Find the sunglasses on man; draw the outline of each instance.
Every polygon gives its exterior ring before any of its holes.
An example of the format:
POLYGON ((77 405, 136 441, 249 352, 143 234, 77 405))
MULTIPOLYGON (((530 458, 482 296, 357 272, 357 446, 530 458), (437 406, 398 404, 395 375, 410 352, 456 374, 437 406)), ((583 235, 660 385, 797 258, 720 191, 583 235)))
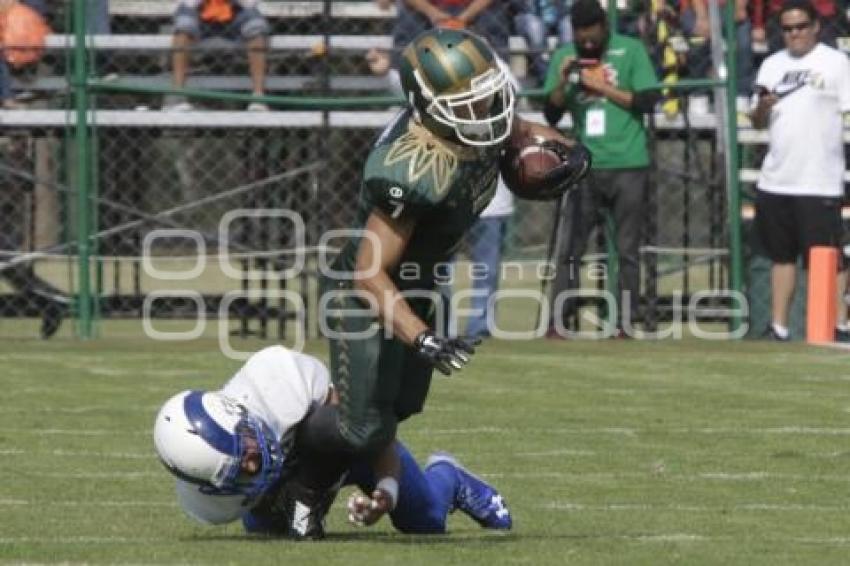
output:
POLYGON ((794 31, 803 31, 811 26, 811 22, 806 22, 802 23, 788 25, 784 25, 780 27, 784 33, 790 33, 794 31))

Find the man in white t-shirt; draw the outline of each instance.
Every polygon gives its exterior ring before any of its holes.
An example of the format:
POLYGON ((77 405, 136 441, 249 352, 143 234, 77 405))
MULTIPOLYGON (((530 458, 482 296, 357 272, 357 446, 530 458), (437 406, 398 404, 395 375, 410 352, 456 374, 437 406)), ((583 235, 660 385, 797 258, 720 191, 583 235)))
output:
POLYGON ((353 461, 342 478, 336 478, 336 488, 319 493, 305 488, 302 475, 316 470, 298 465, 306 450, 298 441, 298 426, 309 412, 322 405, 338 402, 326 367, 316 358, 275 345, 255 353, 219 391, 184 391, 170 398, 161 408, 154 424, 154 439, 157 456, 176 479, 176 494, 181 507, 191 517, 206 524, 224 524, 242 519, 245 531, 294 538, 323 538, 323 520, 340 484, 357 485, 364 494, 353 494, 348 503, 349 521, 368 526, 381 518, 383 508, 373 504, 379 498, 386 498, 391 522, 401 533, 426 534, 446 532, 446 515, 457 508, 486 529, 511 529, 512 517, 500 494, 487 483, 470 473, 448 454, 435 453, 423 471, 400 441, 394 445, 401 464, 401 475, 395 486, 376 479, 369 461, 353 461))
MULTIPOLYGON (((797 258, 801 255, 806 266, 811 246, 841 246, 841 204, 843 193, 844 154, 842 113, 850 111, 850 62, 844 54, 817 41, 819 26, 816 11, 808 0, 786 0, 780 12, 780 21, 786 48, 767 58, 759 70, 756 80, 756 102, 752 117, 755 128, 769 128, 769 150, 763 162, 756 195, 756 231, 773 265, 771 273, 772 321, 765 333, 765 337, 783 341, 789 339, 788 315, 795 288, 797 258)), ((837 339, 842 340, 850 338, 845 309, 839 296, 837 339)), ((843 291, 846 274, 842 267, 839 276, 839 292, 843 291)))

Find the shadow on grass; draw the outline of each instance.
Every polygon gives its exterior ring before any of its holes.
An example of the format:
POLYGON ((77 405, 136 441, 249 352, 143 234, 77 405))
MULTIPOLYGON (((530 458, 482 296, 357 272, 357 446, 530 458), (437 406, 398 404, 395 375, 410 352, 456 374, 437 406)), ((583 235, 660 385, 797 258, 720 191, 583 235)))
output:
POLYGON ((416 546, 454 544, 459 542, 470 543, 483 543, 490 544, 495 543, 514 542, 526 538, 516 533, 486 531, 478 533, 466 532, 461 532, 450 534, 426 534, 412 535, 382 531, 380 532, 349 532, 327 533, 325 539, 318 541, 295 541, 286 537, 240 534, 242 533, 201 535, 181 537, 181 542, 240 541, 264 544, 275 543, 290 543, 311 544, 334 543, 359 543, 405 545, 416 546))

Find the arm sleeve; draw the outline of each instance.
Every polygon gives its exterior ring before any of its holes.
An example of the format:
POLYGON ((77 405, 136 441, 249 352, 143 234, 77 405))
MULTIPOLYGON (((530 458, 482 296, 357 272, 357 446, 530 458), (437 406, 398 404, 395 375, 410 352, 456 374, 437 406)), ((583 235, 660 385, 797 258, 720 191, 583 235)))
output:
MULTIPOLYGON (((768 57, 760 66, 757 71, 754 86, 757 87, 761 86, 770 90, 774 87, 773 86, 770 76, 771 76, 770 69, 770 60, 768 57)), ((756 87, 754 91, 758 90, 756 87)))
POLYGON ((630 84, 627 88, 634 93, 655 88, 659 82, 647 51, 641 43, 636 41, 634 45, 632 60, 633 65, 631 71, 630 84))
POLYGON ((552 55, 547 69, 547 73, 544 85, 544 90, 548 95, 557 85, 559 81, 560 67, 563 60, 567 55, 566 51, 562 48, 555 51, 552 55))

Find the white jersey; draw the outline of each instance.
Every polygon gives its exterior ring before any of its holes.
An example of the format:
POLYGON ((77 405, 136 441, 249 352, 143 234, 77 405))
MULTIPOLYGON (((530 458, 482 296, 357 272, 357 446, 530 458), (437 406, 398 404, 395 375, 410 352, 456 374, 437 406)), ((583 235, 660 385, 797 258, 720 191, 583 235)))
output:
POLYGON ((843 53, 819 43, 803 57, 792 57, 786 49, 769 56, 759 69, 756 81, 757 87, 763 87, 781 96, 771 111, 769 121, 769 149, 762 165, 758 186, 763 191, 785 195, 838 197, 843 195, 844 154, 842 113, 850 111, 850 60, 843 53))
POLYGON ((511 216, 514 211, 514 200, 513 195, 507 187, 501 175, 498 179, 497 189, 492 199, 486 208, 481 212, 481 218, 511 216))
MULTIPOLYGON (((281 440, 306 416, 311 407, 326 403, 330 381, 328 370, 320 361, 311 356, 288 350, 281 346, 272 346, 253 354, 229 381, 222 388, 221 392, 247 408, 251 413, 264 421, 281 440)), ((244 495, 213 495, 201 493, 196 485, 177 479, 177 494, 180 505, 188 515, 202 522, 216 524, 231 522, 240 518, 247 509, 243 506, 244 495)))

